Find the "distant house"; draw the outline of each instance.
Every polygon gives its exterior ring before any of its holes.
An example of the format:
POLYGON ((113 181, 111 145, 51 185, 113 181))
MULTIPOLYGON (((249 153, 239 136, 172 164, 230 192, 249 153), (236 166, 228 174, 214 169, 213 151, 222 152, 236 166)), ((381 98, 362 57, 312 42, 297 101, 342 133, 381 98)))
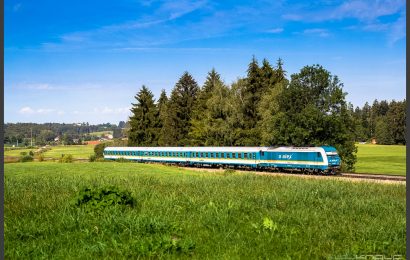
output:
POLYGON ((56 142, 59 142, 60 141, 60 137, 58 136, 54 138, 55 143, 56 142))
POLYGON ((372 144, 377 144, 377 142, 376 138, 373 138, 371 141, 372 144))
POLYGON ((101 143, 101 142, 97 140, 98 141, 88 141, 86 142, 88 146, 89 145, 96 145, 101 143))

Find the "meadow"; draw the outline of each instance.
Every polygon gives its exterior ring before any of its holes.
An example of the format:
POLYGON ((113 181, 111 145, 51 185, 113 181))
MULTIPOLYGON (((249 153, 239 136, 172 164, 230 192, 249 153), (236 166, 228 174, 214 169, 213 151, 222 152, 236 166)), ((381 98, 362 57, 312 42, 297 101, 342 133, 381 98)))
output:
POLYGON ((90 155, 94 154, 94 146, 90 145, 71 145, 67 146, 53 146, 51 150, 47 151, 42 155, 47 158, 59 158, 64 154, 70 154, 72 155, 74 159, 88 159, 90 155))
POLYGON ((402 184, 386 184, 362 182, 350 182, 336 179, 324 180, 297 178, 290 176, 266 176, 228 171, 210 172, 196 171, 170 166, 150 164, 107 162, 81 162, 73 163, 32 162, 5 164, 4 220, 5 258, 54 258, 58 259, 75 258, 93 259, 100 258, 168 258, 259 259, 321 259, 370 254, 406 256, 406 186, 402 184), (128 191, 135 200, 134 206, 96 204, 92 207, 74 205, 83 186, 92 189, 114 186, 119 190, 128 191))
MULTIPOLYGON (((70 154, 72 155, 74 159, 88 159, 90 155, 94 154, 94 146, 90 145, 70 145, 62 146, 64 145, 61 145, 57 146, 52 146, 50 147, 51 149, 43 153, 44 158, 51 158, 58 159, 64 154, 70 154)), ((23 151, 24 152, 28 153, 31 151, 35 152, 38 148, 34 148, 32 149, 25 149, 5 150, 4 152, 4 156, 9 157, 19 157, 23 151)))
POLYGON ((361 144, 357 144, 358 149, 357 158, 357 162, 355 166, 356 172, 361 173, 387 174, 400 175, 406 176, 406 146, 402 145, 383 145, 361 144))

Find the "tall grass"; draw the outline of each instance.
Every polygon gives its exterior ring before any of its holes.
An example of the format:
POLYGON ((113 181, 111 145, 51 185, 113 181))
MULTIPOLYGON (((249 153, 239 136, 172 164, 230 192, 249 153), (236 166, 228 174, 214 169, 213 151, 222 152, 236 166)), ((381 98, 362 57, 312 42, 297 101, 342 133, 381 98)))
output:
POLYGON ((5 258, 77 258, 92 259, 105 257, 110 258, 162 257, 171 258, 228 258, 311 259, 368 254, 381 254, 388 256, 395 254, 405 255, 406 227, 405 216, 405 186, 368 183, 353 183, 337 180, 310 180, 291 177, 260 176, 249 173, 196 172, 169 166, 128 163, 98 163, 64 164, 44 163, 5 164, 5 258), (87 210, 73 206, 72 201, 84 187, 100 187, 114 186, 121 190, 128 191, 135 200, 135 207, 113 206, 98 210, 87 210))

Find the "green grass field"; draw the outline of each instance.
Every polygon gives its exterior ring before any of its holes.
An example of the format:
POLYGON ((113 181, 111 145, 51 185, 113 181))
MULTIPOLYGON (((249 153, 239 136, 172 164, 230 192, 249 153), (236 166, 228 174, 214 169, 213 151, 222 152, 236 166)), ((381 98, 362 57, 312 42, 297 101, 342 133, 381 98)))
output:
POLYGON ((44 153, 44 157, 56 158, 60 158, 62 154, 71 154, 74 158, 75 159, 83 158, 84 159, 88 159, 90 155, 94 154, 94 146, 88 145, 69 145, 67 146, 56 146, 52 147, 52 149, 44 153))
POLYGON ((11 156, 16 157, 20 156, 22 152, 24 152, 28 154, 31 151, 35 152, 36 148, 32 149, 16 149, 4 151, 4 156, 11 156))
POLYGON ((322 259, 335 257, 374 254, 389 256, 398 254, 406 256, 406 186, 401 184, 387 184, 297 178, 289 176, 263 176, 247 173, 211 172, 195 171, 168 166, 132 163, 103 162, 97 163, 70 163, 34 162, 5 164, 5 203, 4 222, 5 258, 54 258, 58 259, 75 258, 90 259, 109 258, 113 259, 142 257, 146 258, 245 259, 322 259), (82 187, 101 187, 111 185, 130 192, 137 202, 135 207, 113 206, 98 210, 75 206, 71 203, 82 187))
POLYGON ((100 137, 106 134, 111 134, 112 136, 113 132, 114 131, 100 131, 98 132, 93 132, 89 133, 89 135, 96 136, 100 137))
POLYGON ((381 174, 406 175, 406 146, 400 145, 382 145, 362 144, 358 144, 357 162, 355 166, 358 173, 368 173, 381 174))

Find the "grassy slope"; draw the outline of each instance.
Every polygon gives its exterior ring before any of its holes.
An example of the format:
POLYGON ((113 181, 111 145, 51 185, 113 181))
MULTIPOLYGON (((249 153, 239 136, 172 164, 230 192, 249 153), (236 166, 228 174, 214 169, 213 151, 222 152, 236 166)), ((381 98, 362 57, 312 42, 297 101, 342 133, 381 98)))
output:
POLYGON ((406 146, 398 145, 385 145, 357 144, 358 148, 356 168, 356 172, 371 173, 387 174, 406 175, 406 146))
POLYGON ((52 149, 44 153, 44 157, 59 158, 60 158, 62 154, 70 154, 75 158, 83 158, 87 159, 90 155, 94 154, 94 146, 88 145, 69 145, 67 146, 58 146, 52 147, 52 149))
POLYGON ((235 174, 195 172, 168 166, 127 163, 79 163, 67 164, 41 163, 5 164, 5 258, 25 258, 51 257, 64 259, 68 256, 89 259, 105 257, 116 258, 130 258, 141 254, 177 258, 248 258, 266 258, 275 259, 287 257, 294 259, 311 259, 345 255, 382 254, 389 256, 395 254, 405 254, 405 194, 405 185, 387 185, 371 183, 353 183, 337 180, 310 180, 288 177, 259 176, 252 174, 235 174), (70 206, 70 202, 76 195, 80 187, 112 185, 131 191, 137 202, 137 207, 130 209, 113 208, 95 212, 89 212, 70 206), (171 240, 178 240, 184 250, 180 252, 168 252, 165 245, 171 240), (265 217, 273 221, 266 229, 262 226, 265 217))

